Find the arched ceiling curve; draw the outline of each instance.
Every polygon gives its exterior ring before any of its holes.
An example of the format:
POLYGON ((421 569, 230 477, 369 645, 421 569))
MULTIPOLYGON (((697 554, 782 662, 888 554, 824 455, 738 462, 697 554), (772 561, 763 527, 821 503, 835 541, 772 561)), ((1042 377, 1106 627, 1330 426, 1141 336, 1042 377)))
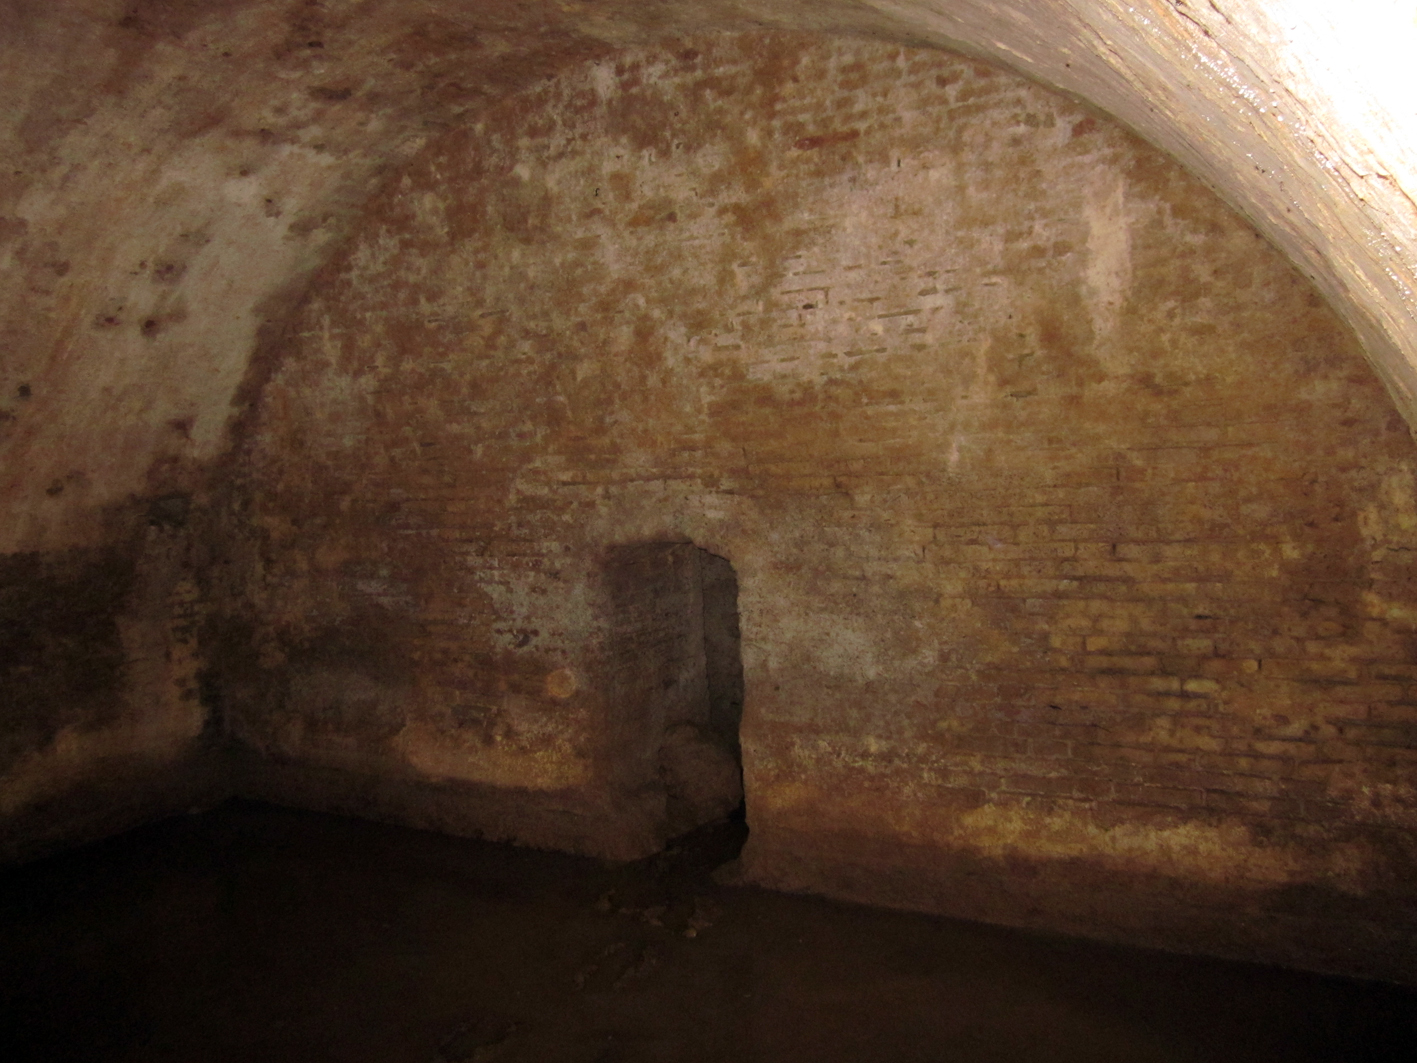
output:
POLYGON ((1388 83, 1417 36, 1410 10, 1389 0, 1361 0, 1335 13, 1310 0, 763 0, 559 2, 500 0, 0 0, 0 480, 0 553, 90 544, 105 534, 101 516, 131 498, 193 489, 227 445, 290 311, 382 177, 439 132, 495 99, 569 64, 670 34, 768 28, 874 35, 908 44, 949 46, 1008 66, 1111 113, 1200 174, 1310 276, 1353 327, 1409 423, 1417 423, 1417 329, 1412 288, 1417 237, 1417 175, 1408 118, 1388 83))

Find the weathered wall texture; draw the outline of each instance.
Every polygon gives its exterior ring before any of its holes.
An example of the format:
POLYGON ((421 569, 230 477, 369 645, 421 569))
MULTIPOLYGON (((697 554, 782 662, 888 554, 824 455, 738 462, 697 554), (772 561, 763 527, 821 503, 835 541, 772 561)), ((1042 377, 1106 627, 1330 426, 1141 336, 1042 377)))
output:
POLYGON ((625 547, 691 542, 730 560, 738 576, 746 688, 742 735, 751 881, 935 911, 1410 978, 1417 813, 1413 645, 1417 527, 1413 442, 1344 327, 1275 252, 1179 167, 1105 121, 1011 76, 939 53, 761 35, 698 40, 586 64, 494 107, 475 125, 435 139, 371 201, 352 244, 317 277, 252 424, 223 507, 232 609, 211 623, 211 697, 251 760, 246 786, 286 799, 610 854, 641 850, 660 830, 642 801, 655 780, 624 765, 625 744, 644 750, 647 706, 624 691, 625 547))
MULTIPOLYGON (((0 669, 18 678, 0 692, 6 755, 30 782, 5 782, 20 829, 1 816, 0 848, 12 852, 23 835, 62 836, 58 785, 32 786, 39 777, 111 782, 130 768, 164 782, 174 761, 153 756, 143 706, 168 704, 168 681, 111 640, 113 629, 166 631, 194 608, 113 573, 154 571, 152 587, 187 585, 199 570, 147 561, 146 508, 188 494, 200 520, 206 486, 252 406, 309 278, 359 225, 366 202, 383 177, 445 129, 466 124, 492 103, 577 63, 680 33, 772 26, 967 49, 1082 97, 1119 118, 1207 180, 1318 284, 1359 337, 1411 423, 1413 406, 1417 219, 1405 66, 1417 29, 1401 4, 1320 10, 1307 0, 764 0, 232 0, 0 0, 0 586, 0 643, 13 648, 0 669), (77 657, 54 648, 80 630, 100 665, 73 681, 33 670, 77 657), (41 789, 50 794, 42 822, 28 818, 41 789)), ((158 734, 187 734, 198 724, 179 712, 158 734)), ((72 792, 73 814, 114 804, 72 792)))
POLYGON ((199 631, 203 612, 188 524, 190 501, 185 495, 173 495, 108 514, 108 547, 0 557, 0 848, 0 861, 28 857, 62 845, 123 829, 147 817, 206 802, 227 789, 216 753, 221 738, 200 698, 199 631))

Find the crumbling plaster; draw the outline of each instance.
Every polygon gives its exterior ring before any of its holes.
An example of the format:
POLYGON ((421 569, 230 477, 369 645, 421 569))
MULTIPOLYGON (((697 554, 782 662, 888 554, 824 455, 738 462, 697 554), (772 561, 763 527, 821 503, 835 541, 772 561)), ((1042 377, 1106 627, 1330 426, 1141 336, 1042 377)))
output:
MULTIPOLYGON (((198 634, 266 579, 271 609, 222 639, 256 654, 223 674, 268 674, 281 644, 260 641, 261 624, 300 601, 279 567, 304 564, 304 548, 225 557, 219 530, 234 514, 212 511, 251 470, 241 465, 299 401, 300 359, 281 360, 309 339, 311 306, 371 235, 380 204, 438 147, 560 73, 618 53, 719 30, 799 30, 961 50, 1013 68, 1121 120, 1200 175, 1310 278, 1352 329, 1409 425, 1413 423, 1414 330, 1408 277, 1415 213, 1401 186, 1416 185, 1398 105, 1383 95, 1390 58, 1414 35, 1411 20, 1391 4, 1349 7, 1344 23, 1303 3, 754 3, 274 2, 0 4, 0 452, 0 626, 14 683, 0 701, 21 759, 0 765, 0 812, 34 812, 36 824, 0 838, 0 853, 23 855, 32 840, 101 832, 140 816, 94 788, 86 812, 63 804, 88 779, 185 763, 237 717, 199 658, 198 634), (1362 52, 1352 11, 1371 14, 1382 44, 1362 52)), ((820 844, 799 843, 834 800, 843 820, 887 819, 849 844, 866 855, 829 883, 835 894, 940 909, 916 891, 898 827, 924 838, 922 864, 960 824, 1012 853, 1018 824, 964 819, 917 824, 914 798, 889 810, 821 770, 803 784, 797 761, 829 760, 859 738, 867 767, 893 755, 875 734, 840 729, 828 745, 761 725, 791 714, 760 697, 756 762, 759 782, 758 881, 821 888, 820 844)), ((1399 423, 1367 397, 1364 418, 1331 418, 1345 440, 1332 474, 1374 505, 1336 507, 1372 550, 1370 576, 1343 574, 1344 588, 1397 586, 1399 598, 1345 603, 1370 619, 1354 652, 1383 664, 1339 667, 1390 686, 1406 675, 1407 570, 1411 484, 1399 423)), ((1108 284, 1127 250, 1107 237, 1121 195, 1100 186, 1085 198, 1093 331, 1110 331, 1108 284)), ((1061 877, 1054 892, 1086 898, 1091 882, 1068 862, 1098 849, 1090 824, 1057 818, 1024 832, 1061 877)), ((295 418, 284 471, 294 496, 332 471, 302 460, 302 439, 339 429, 338 394, 303 425, 295 418)), ((1297 340, 1284 363, 1301 393, 1369 394, 1370 380, 1303 357, 1297 340)), ((368 751, 326 736, 278 733, 251 742, 359 761, 368 751)), ((1200 839, 1188 824, 1174 838, 1176 850, 1233 867, 1238 835, 1200 839)), ((322 705, 350 693, 320 671, 290 677, 291 697, 322 705)), ((772 616, 762 579, 747 592, 747 619, 761 630, 791 630, 793 610, 772 616)), ((1248 350, 1258 388, 1283 379, 1258 332, 1248 350)), ((150 802, 149 809, 178 807, 213 779, 178 780, 150 802)), ((1132 860, 1129 838, 1150 853, 1157 830, 1108 830, 1118 860, 1132 860)), ((1387 883, 1403 860, 1380 854, 1349 877, 1387 883)), ((605 541, 666 537, 658 526, 619 523, 605 541)), ((769 570, 749 555, 771 536, 744 535, 738 545, 752 579, 769 570)), ((1056 630, 1076 654, 1127 649, 1056 630)), ((1183 680, 1163 661, 1153 696, 1174 696, 1183 680)), ((1377 801, 1360 770, 1340 802, 1377 801)), ((1192 676, 1181 694, 1211 698, 1223 684, 1192 676)), ((1314 297, 1284 318, 1296 330, 1321 309, 1314 297)), ((268 518, 286 502, 276 490, 251 494, 268 518)), ((846 638, 839 654, 853 683, 863 660, 846 638)), ((577 693, 549 672, 544 693, 560 701, 577 693)), ((749 645, 746 664, 765 692, 764 666, 749 645)), ((291 624, 305 624, 330 602, 318 596, 291 624)), ((1376 813, 1387 833, 1404 829, 1386 806, 1376 813)), ((314 572, 338 544, 311 547, 314 572)), ((808 518, 801 544, 808 553, 820 537, 808 518)), ((1048 925, 1095 930, 1089 916, 1048 925)), ((794 688, 806 689, 823 673, 813 664, 794 688)), ((1005 920, 982 899, 969 913, 1005 920)), ((1296 447, 1284 460, 1327 460, 1296 447)), ((1304 882, 1337 874, 1305 865, 1304 882)), ((1203 561, 1237 561, 1230 546, 1203 561)), ((849 622, 817 625, 850 636, 849 622)), ((362 656, 364 641, 335 647, 362 656)), ((1342 334, 1316 325, 1307 338, 1342 334)), ((1092 118, 1068 126, 1090 134, 1092 118)))
POLYGON ((1330 10, 1306 0, 1172 0, 849 2, 561 3, 256 0, 240 3, 5 0, 0 37, 0 315, 1 551, 12 552, 90 545, 106 534, 94 515, 133 496, 193 489, 204 466, 219 455, 263 376, 259 355, 382 175, 439 129, 567 62, 678 31, 772 26, 870 35, 980 54, 1095 104, 1178 158, 1215 188, 1309 276, 1355 330, 1405 416, 1412 420, 1417 341, 1411 281, 1417 214, 1404 188, 1417 188, 1407 110, 1386 90, 1397 58, 1417 33, 1405 7, 1373 1, 1330 10))
POLYGON ((1097 116, 1000 70, 938 51, 780 33, 695 36, 577 65, 434 140, 368 203, 357 233, 312 284, 234 462, 222 531, 239 592, 211 644, 216 698, 244 760, 243 793, 608 856, 656 848, 652 774, 630 770, 676 654, 634 603, 667 598, 614 576, 619 545, 693 541, 729 559, 741 578, 744 780, 751 833, 742 866, 752 881, 934 911, 1324 966, 1404 952, 1405 923, 1385 910, 1411 865, 1411 497, 1413 441, 1330 310, 1272 249, 1177 166, 1097 116), (1296 922, 1295 906, 1330 918, 1296 922))

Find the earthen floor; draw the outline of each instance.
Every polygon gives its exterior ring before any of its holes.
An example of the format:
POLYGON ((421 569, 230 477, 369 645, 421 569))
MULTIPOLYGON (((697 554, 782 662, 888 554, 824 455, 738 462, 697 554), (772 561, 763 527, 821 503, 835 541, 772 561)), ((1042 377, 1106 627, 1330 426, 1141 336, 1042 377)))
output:
POLYGON ((1142 951, 720 885, 708 873, 741 845, 741 826, 704 830, 656 858, 628 867, 253 804, 231 803, 210 812, 175 819, 0 875, 0 1058, 8 1060, 258 1061, 588 1063, 616 1061, 1100 1061, 1417 1060, 1417 995, 1408 990, 1287 971, 1142 951))

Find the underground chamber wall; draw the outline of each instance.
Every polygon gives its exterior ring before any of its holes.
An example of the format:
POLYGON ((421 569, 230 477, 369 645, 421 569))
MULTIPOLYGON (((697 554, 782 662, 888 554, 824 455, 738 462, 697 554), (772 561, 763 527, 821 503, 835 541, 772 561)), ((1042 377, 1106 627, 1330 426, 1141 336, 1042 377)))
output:
POLYGON ((241 583, 227 694, 234 735, 282 800, 621 860, 642 857, 717 804, 703 777, 728 774, 708 719, 708 652, 689 635, 691 539, 731 557, 741 572, 752 707, 745 731, 754 831, 742 862, 748 881, 897 906, 1226 951, 1242 930, 1282 957, 1316 936, 1288 931, 1292 883, 1381 899, 1396 881, 1410 775, 1401 741, 1409 650, 1410 440, 1319 297, 1203 188, 1106 121, 959 57, 750 36, 570 71, 436 141, 373 201, 360 230, 297 315, 236 464, 244 506, 229 535, 241 583), (607 600, 604 564, 617 543, 617 600, 607 600), (1236 904, 1274 912, 1237 930, 1236 904), (558 117, 529 139, 528 116, 558 117))

